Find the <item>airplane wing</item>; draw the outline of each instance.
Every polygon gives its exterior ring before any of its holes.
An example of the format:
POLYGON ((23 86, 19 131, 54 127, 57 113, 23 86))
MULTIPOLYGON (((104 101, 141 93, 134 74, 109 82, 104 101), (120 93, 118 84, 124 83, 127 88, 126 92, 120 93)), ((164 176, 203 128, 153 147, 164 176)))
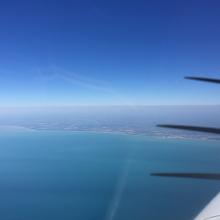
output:
POLYGON ((220 220, 220 193, 218 193, 214 199, 205 207, 202 211, 194 220, 220 220))
MULTIPOLYGON (((194 220, 220 220, 220 191, 215 198, 204 208, 194 220)), ((215 180, 219 181, 220 179, 220 173, 151 173, 152 176, 163 177, 185 178, 206 179, 204 180, 215 180)))

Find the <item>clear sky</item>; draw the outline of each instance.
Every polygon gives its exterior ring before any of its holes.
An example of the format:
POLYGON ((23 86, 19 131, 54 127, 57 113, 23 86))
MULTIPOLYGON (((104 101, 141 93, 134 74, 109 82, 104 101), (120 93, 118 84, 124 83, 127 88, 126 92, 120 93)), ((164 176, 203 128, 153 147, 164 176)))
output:
POLYGON ((90 1, 82 0, 26 0, 9 0, 0 2, 0 105, 45 105, 136 104, 220 104, 220 86, 183 80, 184 75, 195 75, 213 77, 220 77, 220 0, 135 0, 131 1, 111 0, 90 1))

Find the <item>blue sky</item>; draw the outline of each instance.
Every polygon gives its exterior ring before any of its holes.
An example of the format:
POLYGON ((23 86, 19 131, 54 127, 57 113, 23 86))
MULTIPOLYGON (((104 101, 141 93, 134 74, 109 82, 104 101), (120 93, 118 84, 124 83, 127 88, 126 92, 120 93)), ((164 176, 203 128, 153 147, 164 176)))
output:
POLYGON ((196 75, 212 77, 220 77, 220 2, 216 0, 172 0, 118 1, 55 0, 51 1, 45 0, 28 1, 18 0, 0 1, 0 106, 35 105, 84 105, 93 104, 97 105, 140 104, 219 104, 220 90, 218 86, 183 80, 184 75, 196 75))

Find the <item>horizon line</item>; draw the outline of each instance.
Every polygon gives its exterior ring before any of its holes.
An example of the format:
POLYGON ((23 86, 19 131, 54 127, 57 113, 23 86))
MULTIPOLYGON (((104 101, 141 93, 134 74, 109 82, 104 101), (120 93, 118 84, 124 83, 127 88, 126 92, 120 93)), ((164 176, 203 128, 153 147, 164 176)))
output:
POLYGON ((180 106, 199 107, 199 106, 204 107, 220 106, 220 104, 204 104, 200 103, 202 104, 136 104, 138 105, 130 104, 122 104, 124 105, 116 104, 84 104, 66 105, 27 105, 0 105, 0 108, 65 108, 82 107, 164 107, 172 107, 176 106, 176 107, 180 106))

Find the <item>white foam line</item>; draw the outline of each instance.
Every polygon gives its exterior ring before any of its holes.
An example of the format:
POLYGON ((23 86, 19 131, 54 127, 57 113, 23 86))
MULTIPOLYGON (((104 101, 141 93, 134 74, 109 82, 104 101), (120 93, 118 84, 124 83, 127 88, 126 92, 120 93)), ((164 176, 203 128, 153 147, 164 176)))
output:
POLYGON ((123 165, 122 175, 120 177, 117 185, 115 194, 112 201, 110 205, 110 207, 107 213, 105 220, 114 220, 116 214, 120 204, 123 194, 124 189, 126 184, 128 175, 129 173, 129 169, 131 161, 129 159, 127 160, 126 161, 124 167, 123 165))

